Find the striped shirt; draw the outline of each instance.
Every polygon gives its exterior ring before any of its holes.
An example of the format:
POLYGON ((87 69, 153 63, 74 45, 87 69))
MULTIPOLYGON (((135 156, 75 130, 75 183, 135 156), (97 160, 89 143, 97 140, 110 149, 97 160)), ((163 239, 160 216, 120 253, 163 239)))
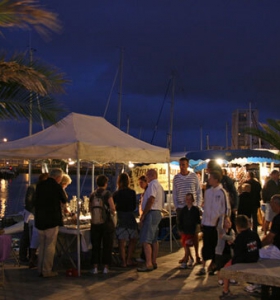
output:
POLYGON ((183 208, 186 204, 185 200, 187 192, 188 193, 192 193, 194 197, 194 205, 199 206, 201 206, 200 205, 202 201, 202 192, 199 180, 197 176, 194 172, 190 172, 186 175, 182 175, 181 173, 175 175, 173 181, 173 201, 176 209, 179 208, 183 208))

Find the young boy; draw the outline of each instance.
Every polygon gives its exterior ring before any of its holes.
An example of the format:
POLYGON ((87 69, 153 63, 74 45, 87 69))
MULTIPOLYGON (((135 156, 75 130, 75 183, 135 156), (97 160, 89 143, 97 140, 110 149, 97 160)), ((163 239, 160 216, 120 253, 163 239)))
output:
POLYGON ((218 283, 221 287, 224 283, 224 282, 220 277, 219 272, 220 274, 220 269, 224 267, 226 263, 228 263, 232 257, 232 247, 231 247, 234 242, 235 238, 235 233, 233 229, 232 228, 232 224, 229 216, 225 216, 224 222, 223 229, 218 231, 218 242, 215 251, 215 262, 217 270, 218 279, 218 283))
POLYGON ((193 194, 191 193, 187 193, 186 195, 185 202, 186 200, 186 205, 182 210, 179 216, 178 228, 181 234, 182 247, 183 246, 185 251, 185 255, 182 262, 180 267, 181 269, 185 269, 189 266, 190 267, 192 266, 192 262, 191 264, 187 266, 187 261, 193 262, 193 258, 190 251, 190 247, 194 245, 194 241, 197 225, 200 224, 200 215, 198 207, 193 205, 194 199, 193 194))
POLYGON ((203 209, 204 209, 201 222, 202 226, 203 237, 202 258, 202 266, 196 274, 198 276, 202 276, 206 275, 206 262, 211 259, 211 262, 208 268, 209 275, 214 275, 215 269, 214 263, 215 257, 215 249, 217 244, 218 238, 218 233, 217 231, 223 228, 224 218, 225 214, 226 215, 230 216, 231 212, 230 203, 226 193, 221 184, 222 174, 221 170, 217 170, 211 171, 209 175, 208 182, 211 187, 205 191, 204 204, 203 209))
MULTIPOLYGON (((244 215, 238 215, 235 222, 236 228, 238 234, 235 240, 234 255, 232 259, 225 266, 225 267, 229 266, 233 264, 242 263, 250 263, 257 262, 259 258, 259 250, 261 247, 261 242, 259 237, 257 233, 252 231, 250 228, 250 221, 248 217, 244 215)), ((224 279, 224 286, 223 293, 220 297, 220 299, 229 299, 232 295, 229 290, 229 279, 224 279)))

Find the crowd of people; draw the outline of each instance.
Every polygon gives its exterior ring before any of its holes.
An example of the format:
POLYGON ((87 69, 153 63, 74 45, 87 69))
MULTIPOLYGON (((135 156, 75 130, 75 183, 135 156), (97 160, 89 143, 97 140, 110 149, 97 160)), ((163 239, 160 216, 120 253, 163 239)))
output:
MULTIPOLYGON (((143 190, 139 203, 139 222, 136 221, 137 200, 135 191, 130 188, 130 176, 126 173, 122 173, 118 176, 117 185, 117 190, 113 193, 108 190, 108 178, 104 175, 97 176, 96 181, 97 188, 91 194, 89 198, 89 210, 91 217, 90 237, 92 248, 91 262, 92 268, 89 273, 95 274, 99 273, 99 268, 103 266, 103 273, 108 274, 112 259, 112 254, 114 239, 118 241, 119 254, 121 262, 120 267, 130 267, 137 266, 137 262, 134 257, 134 250, 139 239, 142 244, 144 266, 137 268, 138 272, 148 272, 157 268, 158 243, 158 226, 162 217, 161 213, 165 199, 164 191, 157 178, 157 171, 152 169, 139 178, 139 185, 143 190)), ((37 268, 40 277, 54 277, 59 274, 53 270, 53 266, 59 227, 63 225, 63 220, 65 216, 77 217, 68 209, 68 196, 66 190, 72 179, 60 169, 55 167, 49 174, 45 173, 40 175, 37 183, 29 186, 26 192, 24 214, 24 229, 20 241, 19 259, 22 263, 27 262, 30 268, 37 268)), ((6 232, 2 229, 1 234, 6 232)))
MULTIPOLYGON (((175 176, 173 182, 173 199, 177 214, 178 228, 181 234, 182 245, 185 250, 185 255, 179 262, 181 268, 192 268, 194 261, 190 249, 193 245, 196 258, 196 265, 201 264, 201 268, 196 272, 197 276, 213 275, 217 273, 218 284, 224 287, 220 299, 227 299, 232 297, 229 286, 238 283, 234 280, 228 280, 220 277, 220 269, 232 264, 257 262, 259 258, 275 258, 280 259, 280 190, 279 171, 273 170, 263 189, 253 172, 249 171, 245 182, 237 190, 233 179, 229 178, 226 173, 214 160, 210 160, 207 166, 207 181, 206 188, 203 192, 194 172, 188 170, 188 159, 184 157, 179 160, 180 173, 175 176), (201 261, 196 245, 198 225, 201 225, 202 238, 201 261), (264 221, 258 221, 258 212, 260 208, 261 200, 263 200, 264 221), (201 218, 197 218, 199 209, 194 210, 192 205, 201 206, 201 218), (263 222, 262 232, 258 232, 258 226, 263 222), (264 235, 260 241, 260 234, 264 235), (207 261, 210 262, 207 269, 207 261)), ((262 287, 262 294, 266 293, 263 299, 279 299, 280 289, 275 287, 262 287)), ((245 290, 249 292, 261 291, 261 285, 249 284, 245 290)))
MULTIPOLYGON (((207 185, 202 185, 196 173, 190 171, 188 158, 184 157, 179 160, 180 172, 174 176, 172 193, 176 214, 177 229, 180 235, 184 254, 179 263, 179 268, 184 269, 192 268, 196 265, 201 265, 196 275, 201 276, 217 274, 217 281, 223 288, 221 299, 231 298, 230 285, 236 284, 236 281, 221 278, 220 273, 221 268, 238 263, 258 262, 259 257, 268 258, 272 257, 280 259, 280 183, 278 170, 273 170, 263 188, 252 171, 248 171, 246 181, 236 190, 234 182, 215 161, 209 161, 206 172, 207 176, 207 185), (263 211, 263 221, 257 217, 261 207, 263 211), (198 236, 202 236, 202 246, 200 252, 198 236), (263 236, 260 240, 260 224, 263 236)), ((108 273, 111 264, 114 239, 118 240, 120 267, 124 268, 138 266, 137 272, 149 272, 158 268, 157 259, 159 249, 158 232, 165 200, 165 193, 158 179, 158 175, 156 169, 150 169, 137 180, 143 191, 137 208, 137 194, 130 186, 130 176, 126 173, 119 174, 117 182, 117 189, 114 193, 108 190, 108 178, 104 175, 99 175, 96 180, 97 188, 91 193, 89 201, 89 211, 91 215, 91 227, 90 231, 92 250, 90 274, 98 274, 102 265, 104 275, 108 273), (133 256, 138 240, 142 246, 141 258, 143 265, 139 266, 133 256), (135 211, 139 210, 139 222, 136 221, 135 211)), ((63 216, 70 213, 67 208, 68 198, 66 190, 72 179, 60 169, 54 169, 48 174, 41 174, 36 185, 31 185, 27 190, 25 204, 24 229, 20 245, 20 261, 29 261, 30 268, 37 267, 39 275, 43 277, 53 277, 58 275, 52 270, 59 226, 63 226, 63 216), (40 253, 36 260, 36 252, 40 253)), ((276 299, 280 294, 279 288, 263 287, 263 291, 270 295, 268 299, 276 299)), ((247 292, 256 291, 260 286, 251 284, 246 287, 247 292)))

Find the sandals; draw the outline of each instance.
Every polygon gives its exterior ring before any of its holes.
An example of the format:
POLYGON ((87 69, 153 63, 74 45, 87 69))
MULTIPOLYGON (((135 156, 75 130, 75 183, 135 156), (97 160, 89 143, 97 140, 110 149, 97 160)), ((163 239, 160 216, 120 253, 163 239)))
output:
POLYGON ((146 267, 138 268, 137 267, 137 271, 140 272, 149 272, 154 270, 154 267, 149 268, 145 266, 146 267))

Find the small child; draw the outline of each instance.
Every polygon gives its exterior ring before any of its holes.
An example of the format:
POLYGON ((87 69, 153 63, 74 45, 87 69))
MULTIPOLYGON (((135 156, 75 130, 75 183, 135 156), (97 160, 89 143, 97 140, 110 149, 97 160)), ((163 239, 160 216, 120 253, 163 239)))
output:
POLYGON ((215 249, 215 262, 217 271, 218 279, 218 283, 221 287, 222 286, 224 282, 223 281, 220 277, 219 272, 220 274, 220 269, 224 267, 227 262, 232 258, 232 247, 231 247, 235 239, 235 233, 233 229, 231 228, 232 224, 229 216, 225 216, 224 219, 223 229, 221 229, 218 233, 218 240, 217 245, 215 249))
MULTIPOLYGON (((235 240, 234 253, 233 258, 225 266, 225 267, 229 266, 233 264, 242 263, 250 263, 257 262, 259 258, 259 250, 262 245, 258 234, 250 229, 250 221, 248 217, 244 215, 238 215, 235 222, 236 228, 238 234, 235 240)), ((224 279, 224 287, 222 295, 221 294, 220 299, 227 299, 233 297, 229 290, 229 279, 224 279)))
POLYGON ((193 258, 189 248, 193 246, 196 229, 198 224, 200 224, 200 213, 198 207, 193 206, 194 198, 192 193, 187 193, 185 198, 186 206, 182 210, 180 214, 178 225, 179 232, 181 233, 181 241, 185 251, 185 255, 181 264, 180 268, 185 269, 188 267, 192 267, 193 258), (189 265, 186 264, 190 261, 189 265))

